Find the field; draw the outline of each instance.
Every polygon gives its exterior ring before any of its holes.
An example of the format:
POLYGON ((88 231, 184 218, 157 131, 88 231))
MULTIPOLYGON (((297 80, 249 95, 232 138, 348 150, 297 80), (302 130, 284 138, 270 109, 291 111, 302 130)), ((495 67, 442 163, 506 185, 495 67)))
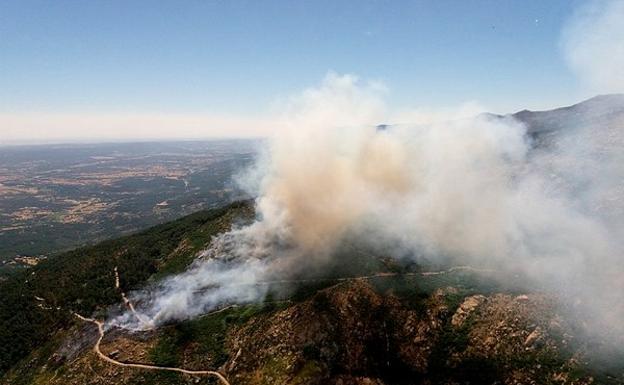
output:
POLYGON ((92 244, 101 240, 135 231, 156 224, 168 221, 199 210, 218 206, 244 196, 232 181, 232 176, 241 170, 253 160, 258 142, 250 140, 223 140, 198 142, 140 143, 0 147, 0 272, 34 265, 47 256, 85 244, 92 244))

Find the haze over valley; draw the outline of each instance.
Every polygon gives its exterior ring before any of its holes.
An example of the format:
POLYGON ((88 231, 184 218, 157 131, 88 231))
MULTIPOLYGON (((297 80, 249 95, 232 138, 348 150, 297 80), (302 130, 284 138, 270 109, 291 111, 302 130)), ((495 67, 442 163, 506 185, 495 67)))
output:
POLYGON ((430 1, 291 2, 279 0, 174 2, 167 0, 94 2, 7 0, 0 4, 0 384, 17 385, 624 385, 624 0, 430 1))
POLYGON ((69 249, 127 233, 204 209, 218 206, 246 197, 231 178, 253 162, 260 142, 252 140, 217 140, 200 142, 162 142, 20 146, 0 147, 0 271, 7 271, 12 268, 37 263, 37 259, 69 249))

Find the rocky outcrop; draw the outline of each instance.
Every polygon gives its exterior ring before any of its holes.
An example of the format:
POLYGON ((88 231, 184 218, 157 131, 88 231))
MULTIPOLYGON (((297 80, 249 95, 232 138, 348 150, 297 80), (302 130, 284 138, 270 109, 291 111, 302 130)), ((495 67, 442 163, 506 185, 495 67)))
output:
POLYGON ((517 297, 502 294, 466 296, 454 310, 450 301, 458 295, 456 288, 438 289, 428 297, 419 308, 411 308, 391 293, 379 294, 366 281, 338 285, 321 291, 309 300, 273 314, 255 319, 231 332, 228 340, 229 350, 237 353, 225 366, 232 383, 249 384, 357 384, 487 383, 523 384, 536 383, 591 383, 589 377, 583 377, 563 348, 571 342, 560 339, 564 328, 552 302, 545 296, 533 294, 517 297), (563 374, 575 372, 575 378, 563 374))
MULTIPOLYGON (((382 289, 364 279, 343 282, 315 293, 307 299, 276 309, 258 312, 230 323, 223 337, 221 349, 224 356, 219 369, 233 385, 297 385, 301 384, 336 385, 449 384, 589 384, 596 381, 584 365, 583 350, 575 339, 573 329, 558 312, 553 299, 542 294, 474 294, 452 287, 438 288, 426 294, 417 290, 397 292, 387 286, 382 289)), ((74 349, 65 344, 50 358, 48 368, 37 377, 37 382, 51 384, 183 384, 206 383, 206 379, 186 375, 174 377, 112 366, 100 360, 80 341, 74 349), (63 370, 50 371, 58 355, 67 357, 55 365, 63 370)), ((202 334, 207 340, 189 340, 184 327, 173 325, 151 334, 136 335, 117 330, 107 334, 102 346, 103 352, 125 362, 147 362, 157 358, 156 351, 166 358, 171 348, 179 351, 179 365, 195 369, 215 369, 215 357, 206 353, 206 341, 218 342, 208 334, 202 334)), ((207 318, 195 324, 218 329, 222 322, 244 313, 245 309, 239 309, 229 315, 219 314, 220 318, 207 318)), ((69 337, 88 342, 91 331, 88 327, 74 330, 69 337)), ((615 378, 611 383, 624 383, 622 379, 615 378)))

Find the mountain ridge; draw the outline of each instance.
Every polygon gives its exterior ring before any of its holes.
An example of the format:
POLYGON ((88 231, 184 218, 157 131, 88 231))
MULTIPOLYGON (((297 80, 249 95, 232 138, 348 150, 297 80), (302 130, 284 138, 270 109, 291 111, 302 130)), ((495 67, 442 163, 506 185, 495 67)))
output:
MULTIPOLYGON (((496 272, 451 268, 432 271, 379 255, 346 248, 333 264, 270 293, 263 302, 224 307, 220 312, 169 324, 155 330, 137 333, 111 327, 102 338, 101 352, 117 361, 155 366, 219 371, 233 384, 318 384, 355 385, 428 384, 624 384, 624 369, 619 352, 610 350, 608 341, 586 338, 587 331, 573 323, 567 310, 557 305, 555 296, 510 285, 519 277, 503 276, 496 272), (600 358, 618 353, 610 360, 600 358)), ((26 271, 17 272, 0 284, 0 382, 8 384, 181 384, 214 383, 212 379, 172 373, 157 373, 112 365, 93 352, 98 330, 72 316, 72 312, 103 320, 111 309, 120 311, 124 305, 118 289, 135 290, 184 270, 210 243, 212 238, 239 223, 247 223, 255 217, 253 203, 245 200, 213 210, 204 211, 127 236, 54 256, 26 271)), ((600 95, 574 105, 546 111, 521 111, 505 115, 488 115, 498 119, 514 118, 524 123, 538 145, 564 128, 588 123, 620 128, 624 120, 624 94, 600 95)))

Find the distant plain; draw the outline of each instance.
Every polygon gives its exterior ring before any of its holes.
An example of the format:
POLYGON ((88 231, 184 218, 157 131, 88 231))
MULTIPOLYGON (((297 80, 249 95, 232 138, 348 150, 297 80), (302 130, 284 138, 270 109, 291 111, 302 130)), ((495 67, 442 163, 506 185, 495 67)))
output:
POLYGON ((199 210, 215 207, 245 197, 232 181, 232 176, 252 162, 256 153, 258 142, 253 140, 215 140, 208 141, 87 144, 19 146, 0 147, 0 274, 38 262, 40 258, 85 244, 89 244, 174 219, 199 210))

